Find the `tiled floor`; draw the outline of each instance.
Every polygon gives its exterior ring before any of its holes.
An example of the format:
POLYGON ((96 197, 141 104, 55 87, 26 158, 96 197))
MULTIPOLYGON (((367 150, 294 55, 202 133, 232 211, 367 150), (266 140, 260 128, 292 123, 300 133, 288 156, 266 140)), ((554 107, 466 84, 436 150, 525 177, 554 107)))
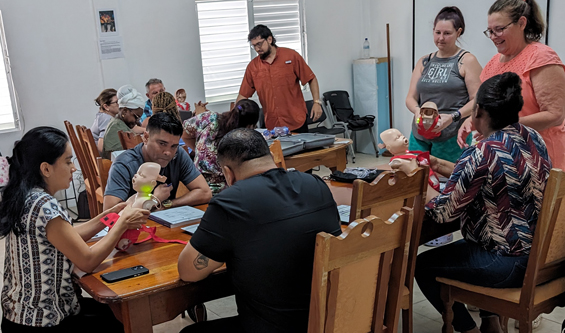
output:
MULTIPOLYGON (((440 314, 436 312, 420 291, 416 283, 415 285, 414 302, 414 333, 434 333, 441 332, 442 323, 442 319, 440 314)), ((217 318, 237 315, 237 311, 234 297, 232 296, 207 303, 208 319, 212 320, 217 318)), ((565 308, 559 308, 549 315, 543 315, 543 319, 540 327, 534 332, 539 333, 559 333, 562 321, 565 319, 565 308)), ((154 327, 154 332, 162 333, 177 332, 193 322, 188 318, 182 318, 179 316, 173 320, 154 327)), ((347 167, 370 167, 388 162, 388 158, 381 157, 377 159, 374 156, 362 154, 357 154, 356 164, 349 163, 347 167)), ((4 247, 4 241, 0 239, 0 267, 3 267, 4 247)), ((331 172, 326 168, 322 167, 320 171, 315 171, 315 173, 321 176, 326 176, 331 172)), ((517 332, 519 331, 514 329, 514 323, 511 319, 509 333, 517 332)), ((471 312, 477 323, 481 323, 477 312, 471 312)), ((430 248, 421 247, 419 251, 424 251, 430 248)), ((460 234, 456 234, 455 238, 461 238, 460 234)))

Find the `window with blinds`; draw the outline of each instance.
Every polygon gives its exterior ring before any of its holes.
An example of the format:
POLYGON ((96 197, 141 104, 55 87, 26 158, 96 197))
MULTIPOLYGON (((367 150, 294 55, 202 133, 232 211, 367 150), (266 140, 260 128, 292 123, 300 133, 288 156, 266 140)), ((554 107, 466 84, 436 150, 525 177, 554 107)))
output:
POLYGON ((17 109, 18 111, 16 96, 12 79, 9 59, 3 24, 1 10, 0 13, 0 44, 2 48, 2 56, 3 60, 0 65, 0 132, 7 132, 20 129, 20 124, 17 109))
POLYGON ((304 57, 304 47, 302 31, 303 24, 300 0, 226 0, 222 1, 204 0, 196 2, 198 17, 205 94, 206 102, 215 102, 232 101, 236 99, 247 65, 256 54, 250 47, 247 38, 250 28, 258 24, 263 24, 269 27, 277 40, 277 45, 294 49, 304 57))

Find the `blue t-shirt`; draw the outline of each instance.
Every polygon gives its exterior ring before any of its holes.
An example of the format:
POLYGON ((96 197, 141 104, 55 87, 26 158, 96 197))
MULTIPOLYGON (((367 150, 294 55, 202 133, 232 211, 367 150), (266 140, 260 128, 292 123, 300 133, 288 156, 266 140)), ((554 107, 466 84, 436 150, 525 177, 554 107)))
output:
MULTIPOLYGON (((111 195, 119 198, 124 201, 136 193, 132 185, 132 180, 140 165, 144 163, 142 152, 143 142, 134 147, 120 154, 112 164, 109 175, 105 191, 105 195, 111 195)), ((173 187, 171 191, 169 199, 175 199, 179 181, 186 185, 190 183, 200 175, 199 171, 195 168, 194 164, 184 149, 180 148, 177 152, 174 157, 165 168, 162 168, 160 174, 167 177, 166 183, 171 183, 173 187)))

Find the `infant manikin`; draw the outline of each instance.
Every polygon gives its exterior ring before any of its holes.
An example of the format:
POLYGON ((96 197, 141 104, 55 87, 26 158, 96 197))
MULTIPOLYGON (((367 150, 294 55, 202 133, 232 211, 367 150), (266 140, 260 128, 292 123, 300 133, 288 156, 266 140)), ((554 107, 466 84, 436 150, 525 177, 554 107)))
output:
MULTIPOLYGON (((166 182, 166 177, 159 174, 161 167, 159 164, 152 162, 146 162, 141 165, 132 180, 133 188, 137 193, 129 198, 126 203, 134 208, 140 208, 150 210, 155 207, 160 208, 160 200, 151 193, 157 184, 157 181, 166 182)), ((152 239, 158 242, 171 243, 171 242, 185 244, 185 241, 175 240, 166 240, 155 235, 156 227, 149 227, 144 225, 139 229, 129 229, 125 231, 116 245, 116 249, 123 251, 127 250, 131 245, 141 243, 146 241, 152 239), (148 237, 142 240, 138 240, 142 231, 149 233, 148 237)), ((108 214, 101 219, 101 222, 111 228, 119 217, 119 214, 108 214)))
POLYGON ((132 196, 127 200, 127 204, 132 206, 134 208, 141 208, 149 210, 155 207, 159 208, 161 203, 159 199, 151 193, 157 184, 157 181, 162 182, 166 182, 166 177, 159 174, 161 167, 158 163, 150 162, 144 162, 139 168, 132 180, 133 189, 138 193, 132 196))
POLYGON ((434 102, 426 102, 421 106, 419 118, 417 119, 418 127, 418 133, 422 136, 427 139, 433 139, 439 137, 441 134, 441 132, 433 132, 433 130, 441 126, 441 123, 437 106, 434 102))
POLYGON ((429 184, 434 190, 439 191, 439 179, 431 169, 430 162, 429 152, 413 151, 408 151, 408 139, 397 129, 392 128, 384 131, 379 135, 384 144, 379 144, 380 148, 385 148, 394 155, 391 159, 389 165, 393 169, 402 171, 407 174, 410 174, 416 170, 420 165, 427 165, 429 167, 429 184))

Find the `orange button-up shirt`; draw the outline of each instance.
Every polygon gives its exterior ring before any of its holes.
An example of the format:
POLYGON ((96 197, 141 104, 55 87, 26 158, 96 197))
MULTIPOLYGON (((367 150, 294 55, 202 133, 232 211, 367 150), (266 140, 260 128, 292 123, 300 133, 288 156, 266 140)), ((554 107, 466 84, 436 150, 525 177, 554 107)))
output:
POLYGON ((263 60, 258 56, 251 61, 247 67, 240 89, 239 94, 246 97, 251 97, 256 90, 264 113, 266 126, 271 129, 278 126, 287 126, 291 131, 302 127, 306 120, 307 110, 299 81, 304 85, 315 77, 314 73, 299 54, 294 50, 277 46, 275 58, 271 64, 263 60))

